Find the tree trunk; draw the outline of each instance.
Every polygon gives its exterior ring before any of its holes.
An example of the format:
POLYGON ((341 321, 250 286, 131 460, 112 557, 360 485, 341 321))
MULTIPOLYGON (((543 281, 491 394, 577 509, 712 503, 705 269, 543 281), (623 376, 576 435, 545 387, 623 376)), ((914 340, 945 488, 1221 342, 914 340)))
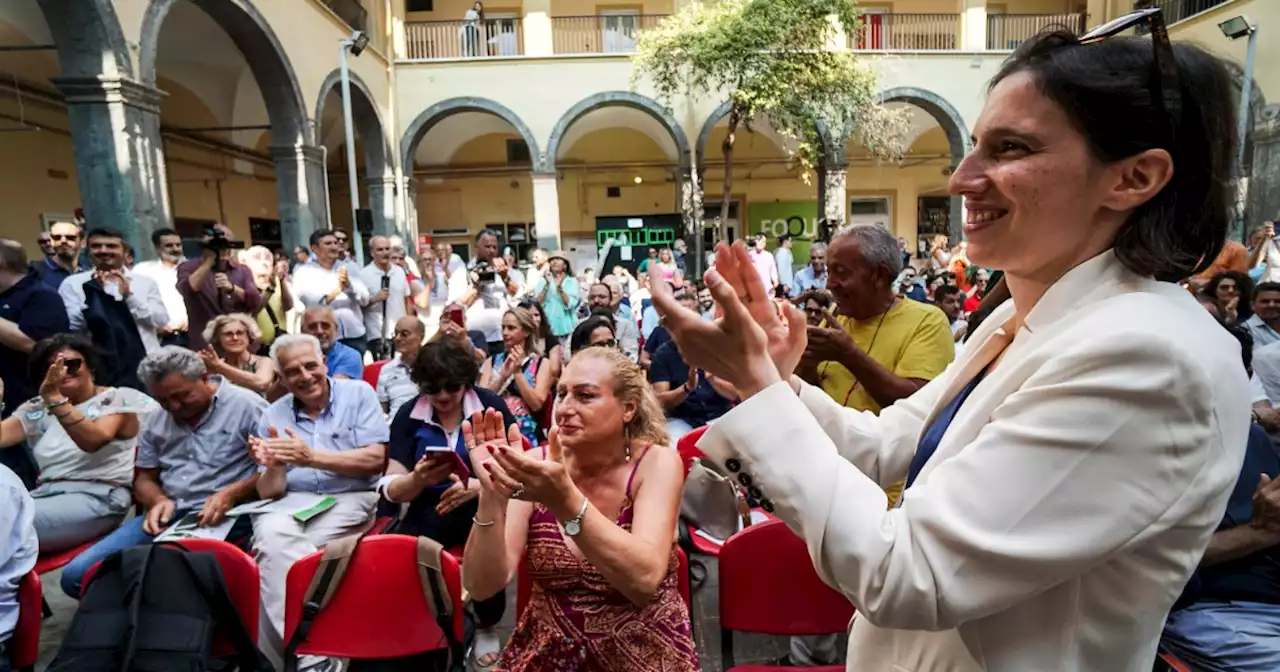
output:
MULTIPOLYGON (((722 144, 722 150, 724 162, 723 194, 718 225, 718 239, 728 244, 728 223, 732 194, 733 172, 733 154, 736 130, 741 120, 741 111, 736 100, 729 111, 727 133, 722 144)), ((743 238, 741 230, 738 238, 743 238)))

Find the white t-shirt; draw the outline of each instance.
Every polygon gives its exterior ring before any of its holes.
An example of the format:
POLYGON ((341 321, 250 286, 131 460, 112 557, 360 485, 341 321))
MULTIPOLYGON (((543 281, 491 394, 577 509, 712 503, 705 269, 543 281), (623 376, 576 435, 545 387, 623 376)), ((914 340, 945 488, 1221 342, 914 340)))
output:
POLYGON ((186 324, 188 320, 186 306, 182 295, 178 289, 177 266, 169 266, 158 260, 152 260, 137 264, 133 269, 134 273, 150 278, 157 284, 164 305, 169 318, 169 324, 186 324))
MULTIPOLYGON (((113 440, 92 453, 81 450, 59 422, 45 407, 42 399, 36 398, 25 403, 14 412, 19 419, 38 466, 42 481, 59 480, 98 481, 128 488, 133 481, 134 461, 137 437, 113 440)), ((147 414, 159 408, 158 404, 145 394, 129 388, 104 388, 98 395, 76 406, 88 423, 108 414, 123 413, 135 413, 140 415, 140 424, 147 414)), ((68 412, 65 405, 54 410, 59 413, 68 412)))
POLYGON ((386 339, 393 336, 394 325, 406 314, 405 299, 412 296, 412 290, 404 269, 396 265, 390 265, 388 271, 384 272, 372 262, 360 270, 360 278, 368 288, 371 295, 376 294, 381 290, 384 276, 390 278, 388 289, 389 295, 385 302, 374 302, 364 307, 363 314, 367 339, 372 340, 381 338, 386 339), (386 323, 383 322, 383 310, 385 304, 386 323))

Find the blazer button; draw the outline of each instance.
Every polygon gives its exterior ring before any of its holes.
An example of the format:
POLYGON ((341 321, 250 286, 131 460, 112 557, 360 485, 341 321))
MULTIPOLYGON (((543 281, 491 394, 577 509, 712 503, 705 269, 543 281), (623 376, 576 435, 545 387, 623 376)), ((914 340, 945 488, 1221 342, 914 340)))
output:
POLYGON ((748 495, 752 498, 758 500, 762 500, 763 496, 762 491, 757 487, 748 487, 748 495))
POLYGON ((768 498, 760 500, 760 506, 765 512, 770 513, 774 513, 774 505, 768 498))
POLYGON ((750 474, 744 473, 740 473, 738 476, 738 481, 742 486, 747 488, 751 488, 753 484, 753 480, 750 474))
POLYGON ((741 468, 741 464, 739 460, 735 458, 729 458, 725 463, 725 467, 731 472, 735 473, 739 472, 741 468))

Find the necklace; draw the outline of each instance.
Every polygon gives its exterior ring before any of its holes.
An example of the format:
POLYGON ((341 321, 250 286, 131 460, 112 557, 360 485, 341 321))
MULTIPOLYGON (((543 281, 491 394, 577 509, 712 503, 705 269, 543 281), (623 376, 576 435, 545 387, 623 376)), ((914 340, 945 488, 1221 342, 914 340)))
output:
MULTIPOLYGON (((887 315, 890 310, 897 305, 896 299, 880 316, 873 334, 871 341, 864 351, 870 356, 876 342, 880 330, 887 315)), ((860 386, 860 380, 854 378, 850 388, 845 395, 841 405, 847 407, 852 395, 860 386)), ((832 362, 825 362, 819 372, 820 376, 825 379, 828 371, 832 362)), ((852 335, 850 337, 852 341, 852 335)))

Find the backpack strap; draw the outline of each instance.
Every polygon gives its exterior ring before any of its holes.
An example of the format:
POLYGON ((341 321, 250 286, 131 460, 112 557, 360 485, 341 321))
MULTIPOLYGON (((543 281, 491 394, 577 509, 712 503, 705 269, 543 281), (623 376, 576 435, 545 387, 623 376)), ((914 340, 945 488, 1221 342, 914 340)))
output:
POLYGON ((453 629, 454 623, 453 603, 441 570, 441 556, 443 549, 440 543, 427 537, 418 536, 416 549, 418 574, 425 602, 431 610, 436 622, 443 633, 449 646, 449 653, 445 669, 452 669, 453 661, 463 659, 463 646, 453 629))
MULTIPOLYGON (((133 660, 136 654, 138 628, 145 584, 152 560, 156 551, 156 546, 152 544, 147 546, 142 555, 138 572, 132 576, 124 598, 127 604, 128 622, 128 632, 122 657, 120 670, 133 670, 133 660)), ((120 554, 128 552, 128 548, 120 554)))
MULTIPOLYGON (((206 572, 192 564, 188 549, 177 543, 170 542, 162 544, 167 547, 172 547, 182 552, 178 558, 209 607, 216 623, 222 630, 236 650, 239 672, 257 672, 270 671, 272 668, 252 639, 238 611, 227 593, 224 581, 221 589, 215 586, 213 579, 206 572)), ((215 558, 215 567, 222 571, 215 558)))
POLYGON ((317 615, 327 604, 340 585, 356 550, 365 533, 338 538, 326 546, 316 571, 304 595, 302 614, 297 627, 287 643, 284 655, 285 672, 296 672, 298 664, 296 650, 306 639, 317 615))

